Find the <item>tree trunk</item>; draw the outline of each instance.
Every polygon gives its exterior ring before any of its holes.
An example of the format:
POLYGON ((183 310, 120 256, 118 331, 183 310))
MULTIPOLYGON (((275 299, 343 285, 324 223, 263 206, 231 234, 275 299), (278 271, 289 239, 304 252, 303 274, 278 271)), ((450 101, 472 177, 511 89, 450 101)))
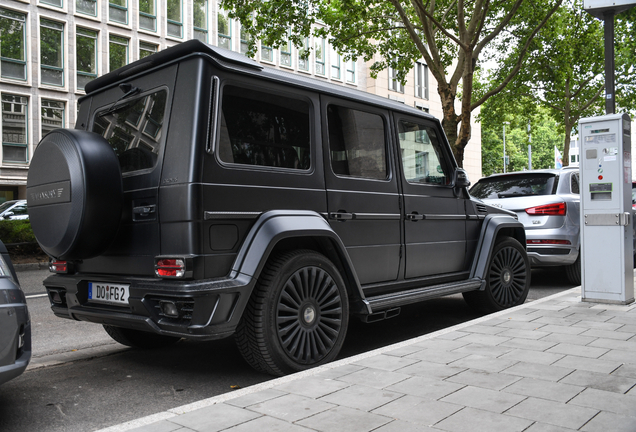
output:
POLYGON ((452 150, 454 156, 459 166, 463 167, 463 147, 459 153, 456 145, 458 138, 458 131, 459 117, 456 113, 455 106, 455 100, 456 92, 452 90, 446 82, 438 82, 438 91, 442 104, 443 115, 442 122, 442 126, 452 150))
POLYGON ((571 123, 566 121, 565 124, 565 132, 564 149, 562 158, 563 162, 563 167, 568 166, 569 166, 569 158, 570 160, 569 153, 570 141, 570 137, 573 126, 571 123))

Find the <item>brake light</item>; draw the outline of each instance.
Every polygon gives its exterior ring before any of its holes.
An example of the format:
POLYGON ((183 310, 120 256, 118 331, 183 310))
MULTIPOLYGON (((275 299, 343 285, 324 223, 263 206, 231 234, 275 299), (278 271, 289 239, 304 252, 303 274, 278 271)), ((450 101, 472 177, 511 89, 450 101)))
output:
POLYGON ((563 202, 557 203, 540 206, 534 207, 529 208, 524 211, 530 215, 541 215, 566 216, 566 204, 563 202))
POLYGON ((56 273, 60 273, 65 274, 69 272, 69 263, 65 261, 50 261, 49 264, 49 268, 50 272, 56 273))
POLYGON ((163 277, 180 278, 184 277, 186 271, 186 267, 185 260, 180 258, 160 258, 156 260, 155 270, 156 276, 163 277))
POLYGON ((569 245, 572 243, 568 240, 558 240, 544 239, 540 239, 538 240, 535 239, 531 240, 527 240, 527 245, 548 244, 569 245))

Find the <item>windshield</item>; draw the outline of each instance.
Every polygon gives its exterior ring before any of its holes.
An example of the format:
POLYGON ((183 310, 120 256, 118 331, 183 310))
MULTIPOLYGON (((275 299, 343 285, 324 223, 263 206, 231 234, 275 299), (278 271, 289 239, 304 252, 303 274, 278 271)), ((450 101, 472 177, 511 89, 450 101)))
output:
POLYGON ((554 174, 535 174, 518 174, 507 176, 499 176, 481 179, 469 191, 472 196, 482 199, 492 199, 536 195, 550 195, 555 193, 558 177, 554 174))
POLYGON ((104 137, 114 150, 119 159, 122 173, 136 171, 155 167, 162 141, 163 125, 166 103, 167 91, 161 90, 139 98, 133 99, 117 106, 100 111, 96 115, 92 131, 104 137))

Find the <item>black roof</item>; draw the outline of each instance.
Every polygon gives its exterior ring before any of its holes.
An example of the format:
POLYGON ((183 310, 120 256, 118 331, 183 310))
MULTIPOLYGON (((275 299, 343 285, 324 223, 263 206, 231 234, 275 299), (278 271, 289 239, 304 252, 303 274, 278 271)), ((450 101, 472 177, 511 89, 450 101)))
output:
POLYGON ((256 76, 273 81, 280 82, 299 87, 367 103, 419 116, 426 116, 434 120, 435 117, 407 105, 352 88, 337 85, 318 79, 263 66, 259 63, 239 53, 210 45, 199 40, 193 39, 182 43, 144 58, 90 81, 85 87, 87 94, 109 87, 123 80, 148 70, 192 56, 206 56, 217 66, 223 69, 256 76))

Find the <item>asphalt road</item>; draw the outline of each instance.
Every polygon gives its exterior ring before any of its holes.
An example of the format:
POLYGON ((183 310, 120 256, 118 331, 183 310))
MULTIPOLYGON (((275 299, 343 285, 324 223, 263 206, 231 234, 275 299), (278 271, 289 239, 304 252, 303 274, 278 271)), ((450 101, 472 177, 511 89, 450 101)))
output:
MULTIPOLYGON (((102 428, 265 381, 272 377, 254 371, 243 361, 231 338, 212 342, 198 342, 182 341, 169 348, 148 351, 126 348, 112 341, 99 325, 56 318, 50 311, 48 297, 38 296, 44 292, 41 282, 48 273, 44 270, 19 272, 18 277, 27 297, 32 322, 34 355, 30 368, 21 376, 0 387, 0 431, 83 432, 102 428), (61 364, 44 366, 56 362, 61 364)), ((352 319, 340 358, 346 357, 445 328, 481 316, 467 307, 460 294, 403 308, 399 317, 368 325, 352 319)), ((535 271, 528 302, 573 287, 558 271, 535 271)))

